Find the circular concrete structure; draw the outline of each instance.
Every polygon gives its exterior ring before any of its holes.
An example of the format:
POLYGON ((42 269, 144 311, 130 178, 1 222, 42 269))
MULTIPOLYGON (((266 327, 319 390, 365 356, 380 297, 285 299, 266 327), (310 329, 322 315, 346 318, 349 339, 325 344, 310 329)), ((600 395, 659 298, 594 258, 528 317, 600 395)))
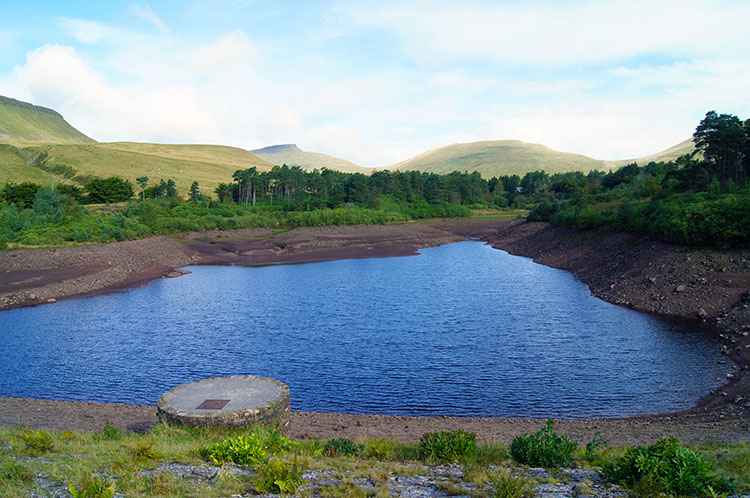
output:
POLYGON ((282 429, 287 427, 290 408, 289 388, 286 384, 270 378, 251 376, 233 376, 212 378, 186 384, 173 389, 162 395, 158 401, 157 415, 161 422, 172 425, 184 425, 198 427, 241 427, 255 424, 276 425, 282 429))

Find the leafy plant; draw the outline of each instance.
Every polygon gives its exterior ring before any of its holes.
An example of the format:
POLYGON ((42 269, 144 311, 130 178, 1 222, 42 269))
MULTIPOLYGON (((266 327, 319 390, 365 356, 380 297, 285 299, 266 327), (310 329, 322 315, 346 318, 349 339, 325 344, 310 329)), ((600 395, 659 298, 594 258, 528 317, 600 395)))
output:
POLYGON ((327 456, 354 456, 358 454, 362 451, 362 445, 355 443, 350 439, 345 437, 343 438, 333 438, 326 441, 323 446, 323 454, 327 456))
POLYGON ((424 435, 420 438, 419 449, 419 457, 426 461, 441 462, 459 462, 464 461, 471 455, 477 451, 476 439, 476 435, 462 430, 446 431, 436 433, 429 433, 424 435))
POLYGON ((154 449, 153 443, 147 442, 143 440, 139 440, 135 446, 129 449, 133 456, 137 459, 147 460, 148 459, 158 459, 163 457, 163 455, 154 449))
POLYGON ((600 431, 596 431, 593 436, 591 441, 585 445, 585 457, 588 462, 594 462, 598 457, 601 450, 605 449, 608 445, 608 441, 603 438, 600 431))
POLYGON ((121 427, 111 424, 108 419, 105 419, 105 423, 102 427, 97 429, 97 431, 94 435, 94 438, 98 440, 116 440, 120 439, 122 435, 122 431, 121 427))
POLYGON ((242 465, 249 464, 255 465, 263 463, 266 459, 267 453, 259 434, 252 433, 252 434, 230 437, 213 444, 202 452, 203 457, 208 459, 216 464, 227 462, 231 462, 242 465))
POLYGON ((545 467, 560 467, 570 462, 571 456, 577 447, 577 443, 564 435, 560 436, 553 431, 554 423, 550 418, 547 422, 545 427, 532 434, 524 434, 517 437, 512 441, 510 452, 512 458, 518 463, 532 466, 545 467))
POLYGON ((43 430, 27 430, 20 436, 28 449, 36 452, 43 453, 51 450, 53 446, 53 439, 51 435, 43 430))
POLYGON ((645 489, 674 496, 691 495, 705 495, 717 492, 731 492, 735 488, 733 481, 713 474, 711 463, 688 448, 682 447, 676 438, 668 437, 660 440, 653 445, 629 448, 614 462, 603 467, 603 471, 608 478, 615 482, 629 486, 635 490, 645 489))
POLYGON ((69 484, 68 489, 73 498, 112 498, 116 489, 108 482, 101 478, 93 476, 88 471, 82 475, 78 485, 69 484))
POLYGON ((536 484, 534 480, 521 474, 515 474, 507 470, 503 470, 489 475, 491 490, 491 498, 532 498, 536 496, 535 486, 536 484))
POLYGON ((259 493, 280 492, 282 495, 295 493, 299 487, 307 483, 302 477, 305 469, 300 465, 296 456, 292 464, 275 459, 269 461, 258 469, 257 476, 255 483, 255 488, 259 493))
POLYGON ((364 442, 364 453, 367 458, 371 458, 379 460, 387 460, 392 455, 396 448, 396 442, 386 438, 382 438, 372 437, 364 442))
POLYGON ((14 481, 29 485, 33 480, 34 475, 30 469, 21 463, 14 461, 9 461, 0 466, 0 480, 14 481))

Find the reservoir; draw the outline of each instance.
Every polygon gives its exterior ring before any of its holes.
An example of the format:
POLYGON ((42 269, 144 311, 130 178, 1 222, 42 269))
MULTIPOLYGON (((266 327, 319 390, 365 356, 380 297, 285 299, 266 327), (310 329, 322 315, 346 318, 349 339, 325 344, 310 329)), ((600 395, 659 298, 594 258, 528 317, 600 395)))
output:
POLYGON ((211 376, 254 375, 276 378, 290 385, 292 410, 355 413, 513 417, 614 417, 679 410, 690 407, 726 377, 730 367, 718 363, 722 358, 718 343, 698 324, 672 321, 622 308, 592 297, 587 287, 570 273, 546 267, 477 242, 461 242, 420 251, 419 256, 256 267, 205 266, 187 267, 191 275, 155 281, 144 287, 124 292, 1 312, 0 396, 147 404, 155 404, 160 395, 178 385, 211 376))

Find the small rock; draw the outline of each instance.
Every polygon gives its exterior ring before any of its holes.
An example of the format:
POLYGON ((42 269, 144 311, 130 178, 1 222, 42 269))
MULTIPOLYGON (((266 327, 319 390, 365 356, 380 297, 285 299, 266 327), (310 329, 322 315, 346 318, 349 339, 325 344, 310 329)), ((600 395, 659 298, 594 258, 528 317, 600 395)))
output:
POLYGON ((34 300, 38 299, 37 298, 36 294, 31 293, 30 295, 29 293, 29 299, 34 300))
POLYGON ((702 319, 704 319, 708 316, 706 311, 702 308, 700 308, 697 312, 697 316, 702 319))
POLYGON ((685 285, 679 285, 675 288, 675 292, 679 292, 678 293, 685 291, 686 287, 685 285))
POLYGON ((56 299, 54 298, 49 298, 45 301, 48 303, 55 303, 56 301, 56 299))

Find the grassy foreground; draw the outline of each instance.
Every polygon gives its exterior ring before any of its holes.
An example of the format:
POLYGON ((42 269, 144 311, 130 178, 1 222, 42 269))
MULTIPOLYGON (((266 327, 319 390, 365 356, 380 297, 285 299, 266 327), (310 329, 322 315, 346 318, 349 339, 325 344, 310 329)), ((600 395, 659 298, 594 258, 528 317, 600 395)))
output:
MULTIPOLYGON (((28 428, 0 429, 0 496, 8 498, 35 496, 64 496, 66 492, 82 498, 122 496, 135 497, 223 497, 266 493, 312 497, 389 497, 395 484, 411 480, 445 496, 500 497, 536 497, 545 486, 566 485, 578 496, 594 496, 611 486, 611 476, 627 471, 627 458, 653 451, 656 446, 634 449, 613 448, 597 437, 584 448, 553 432, 551 423, 539 432, 517 438, 510 447, 491 443, 476 444, 473 434, 456 431, 423 436, 419 444, 404 444, 391 440, 374 438, 355 443, 343 437, 326 441, 292 441, 273 430, 255 427, 242 430, 182 428, 159 425, 146 434, 125 434, 107 421, 98 432, 65 431, 49 433, 28 428), (546 471, 517 463, 546 454, 546 471), (429 474, 438 478, 421 479, 429 474)), ((710 469, 711 475, 734 481, 733 493, 747 492, 750 485, 750 445, 705 445, 687 448, 665 438, 663 442, 677 452, 667 457, 685 466, 661 484, 654 480, 662 474, 631 481, 620 479, 630 496, 677 496, 681 476, 710 469), (705 470, 694 466, 697 460, 707 465, 705 470)), ((727 496, 725 492, 711 490, 699 496, 727 496)), ((641 466, 648 467, 651 457, 638 457, 641 466)))

